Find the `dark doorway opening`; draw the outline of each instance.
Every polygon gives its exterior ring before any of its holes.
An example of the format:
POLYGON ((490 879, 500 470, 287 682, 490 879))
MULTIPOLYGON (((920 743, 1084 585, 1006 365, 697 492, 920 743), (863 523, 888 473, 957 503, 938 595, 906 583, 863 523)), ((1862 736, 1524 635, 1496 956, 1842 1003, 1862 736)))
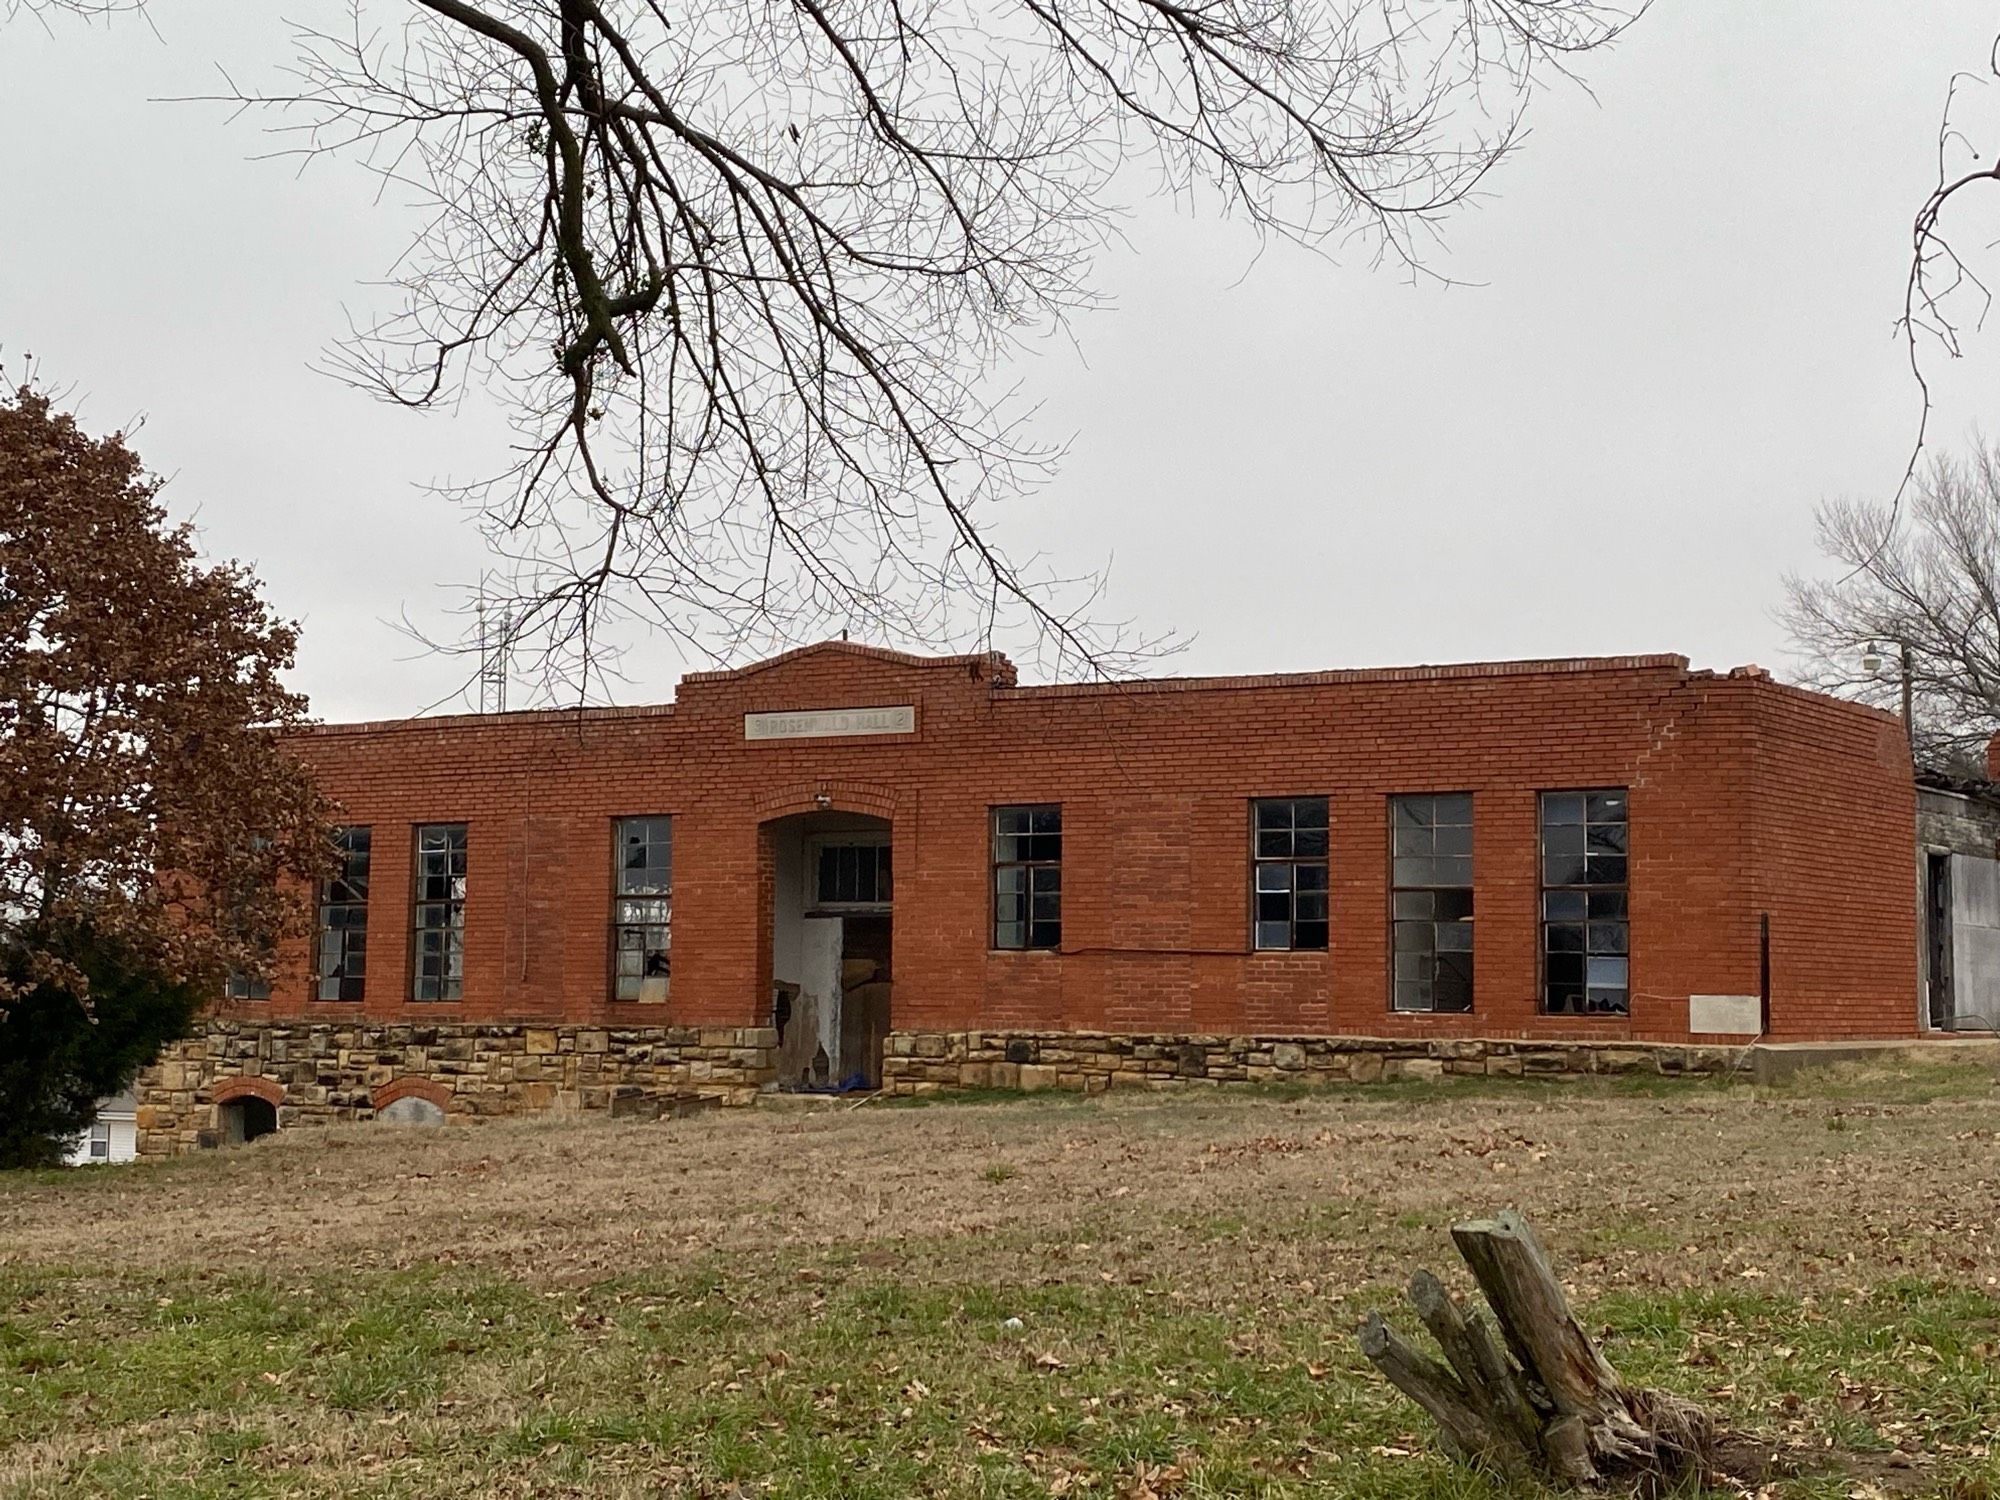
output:
POLYGON ((770 826, 772 857, 772 1022, 779 1032, 777 1064, 779 1087, 838 1090, 879 1087, 886 1034, 890 1026, 893 940, 893 838, 888 821, 866 815, 828 811, 777 819, 770 826))
POLYGON ((269 1102, 251 1094, 223 1103, 219 1110, 223 1144, 228 1145, 245 1144, 277 1130, 276 1108, 269 1102))
POLYGON ((1954 1017, 1952 958, 1952 896, 1950 872, 1951 860, 1948 854, 1929 853, 1926 858, 1925 885, 1925 928, 1927 948, 1927 1000, 1929 1025, 1934 1029, 1951 1029, 1954 1017))

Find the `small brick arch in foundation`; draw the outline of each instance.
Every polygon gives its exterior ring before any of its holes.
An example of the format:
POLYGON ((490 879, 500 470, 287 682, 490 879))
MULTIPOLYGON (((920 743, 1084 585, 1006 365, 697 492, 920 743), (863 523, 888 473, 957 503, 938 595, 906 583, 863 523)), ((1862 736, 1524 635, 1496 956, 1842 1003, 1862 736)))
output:
POLYGON ((247 1096, 262 1100, 275 1108, 283 1101, 284 1091, 281 1085, 270 1079, 249 1075, 240 1075, 219 1080, 211 1088, 211 1101, 218 1106, 247 1096))
POLYGON ((371 1104, 378 1112, 401 1099, 413 1097, 424 1100, 442 1110, 448 1110, 452 1095, 449 1089, 433 1080, 415 1076, 406 1076, 393 1079, 371 1091, 371 1104))

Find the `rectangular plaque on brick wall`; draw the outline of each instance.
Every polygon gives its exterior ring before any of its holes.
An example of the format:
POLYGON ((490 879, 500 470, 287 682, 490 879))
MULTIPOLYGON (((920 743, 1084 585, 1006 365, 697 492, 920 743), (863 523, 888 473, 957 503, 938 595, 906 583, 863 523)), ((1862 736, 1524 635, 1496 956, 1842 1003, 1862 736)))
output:
POLYGON ((901 705, 785 712, 746 713, 745 718, 745 740, 752 741, 878 735, 914 734, 915 730, 915 705, 901 705))
POLYGON ((1755 995, 1690 995, 1690 1033, 1756 1035, 1761 1031, 1761 999, 1755 995))

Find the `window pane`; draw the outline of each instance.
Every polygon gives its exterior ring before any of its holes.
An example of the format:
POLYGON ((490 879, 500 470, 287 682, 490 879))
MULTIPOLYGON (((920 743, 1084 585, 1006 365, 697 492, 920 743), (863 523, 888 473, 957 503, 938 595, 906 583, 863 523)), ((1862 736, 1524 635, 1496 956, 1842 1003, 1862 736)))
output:
POLYGON ((1545 919, 1553 921, 1582 920, 1586 914, 1585 893, 1570 891, 1546 891, 1543 900, 1545 919))
POLYGON ((1585 849, 1587 834, 1586 827, 1580 825, 1556 825, 1545 828, 1542 837, 1544 855, 1581 855, 1585 849))
POLYGON ((1327 949, 1328 944, 1328 924, 1323 920, 1306 920, 1302 918, 1295 923, 1294 949, 1315 951, 1327 949))
POLYGON ((1470 826, 1473 821, 1473 800, 1471 794, 1445 794, 1434 799, 1434 819, 1439 826, 1450 825, 1470 826))
POLYGON ((1468 856, 1472 853, 1472 831, 1469 825, 1440 825, 1432 831, 1434 851, 1439 855, 1468 856))
POLYGON ((1542 804, 1543 824, 1581 824, 1584 820, 1585 800, 1583 794, 1562 794, 1552 793, 1543 795, 1542 804))
POLYGON ((1256 947, 1261 950, 1274 950, 1288 948, 1290 931, 1289 922, 1285 920, 1268 921, 1260 920, 1256 927, 1256 947))
POLYGON ((1603 791, 1584 794, 1588 820, 1593 823, 1606 822, 1625 822, 1627 815, 1627 795, 1621 791, 1603 791))
POLYGON ((1436 898, 1431 891, 1409 891, 1397 890, 1392 893, 1392 918, 1428 920, 1432 917, 1436 898))
POLYGON ((1587 962, 1587 982, 1592 987, 1609 987, 1624 988, 1627 981, 1627 959, 1620 957, 1608 957, 1590 956, 1587 962))
POLYGON ((1472 883, 1472 863, 1469 855, 1441 856, 1432 859, 1432 883, 1441 887, 1469 887, 1472 883))
POLYGON ((1582 884, 1585 878, 1585 863, 1582 855, 1550 857, 1543 861, 1543 884, 1553 886, 1582 884))
POLYGON ((1288 862, 1259 863, 1256 868, 1256 890, 1261 893, 1272 892, 1285 892, 1291 890, 1293 868, 1288 862))

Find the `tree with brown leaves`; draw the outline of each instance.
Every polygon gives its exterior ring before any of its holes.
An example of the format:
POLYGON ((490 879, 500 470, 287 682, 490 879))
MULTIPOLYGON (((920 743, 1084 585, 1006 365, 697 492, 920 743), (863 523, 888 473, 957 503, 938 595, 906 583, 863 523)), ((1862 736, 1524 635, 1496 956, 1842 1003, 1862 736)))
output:
MULTIPOLYGON (((320 801, 303 766, 282 748, 281 732, 302 722, 307 704, 281 681, 293 658, 296 628, 272 616, 245 567, 202 564, 188 526, 170 524, 157 498, 161 486, 119 434, 95 439, 32 387, 0 399, 0 1052, 7 1064, 0 1087, 59 1088, 76 1027, 90 1028, 91 991, 113 970, 122 1014, 131 1008, 131 985, 212 995, 227 971, 263 972, 280 936, 302 918, 296 883, 319 875, 328 845, 320 801)), ((107 1033, 100 1043, 115 1051, 125 1043, 107 1033)))

